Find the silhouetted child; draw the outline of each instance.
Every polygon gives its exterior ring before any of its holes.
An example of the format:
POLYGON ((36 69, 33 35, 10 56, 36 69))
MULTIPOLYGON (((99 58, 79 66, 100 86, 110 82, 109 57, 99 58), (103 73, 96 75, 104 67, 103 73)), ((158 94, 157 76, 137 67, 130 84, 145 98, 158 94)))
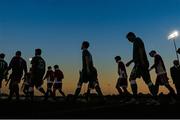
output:
MULTIPOLYGON (((167 76, 166 68, 165 67, 162 57, 158 54, 157 54, 155 50, 153 50, 148 54, 152 57, 154 57, 154 64, 151 66, 149 71, 150 71, 155 68, 155 71, 157 75, 155 86, 156 89, 155 90, 156 95, 158 94, 159 90, 159 86, 162 85, 166 87, 170 92, 170 93, 173 97, 175 94, 175 92, 171 86, 170 86, 168 81, 169 79, 167 76)), ((171 102, 174 102, 174 98, 173 101, 171 102)))
POLYGON ((124 64, 121 60, 121 57, 120 56, 116 56, 115 59, 115 60, 118 65, 118 72, 119 76, 116 86, 117 91, 118 89, 119 94, 126 93, 124 94, 129 94, 128 90, 127 89, 127 84, 128 86, 127 79, 127 74, 126 69, 124 64))
POLYGON ((48 66, 48 69, 44 78, 44 80, 47 79, 47 89, 46 96, 47 98, 50 94, 52 96, 53 95, 52 88, 54 80, 54 73, 51 66, 48 66))
POLYGON ((93 64, 93 61, 91 53, 88 50, 89 46, 89 42, 87 41, 83 41, 82 46, 81 44, 82 56, 82 71, 80 71, 80 76, 77 86, 77 88, 74 95, 74 100, 76 100, 81 91, 81 90, 83 83, 87 83, 89 82, 88 86, 87 97, 88 98, 89 93, 90 95, 90 89, 95 88, 99 96, 103 96, 102 92, 99 85, 97 77, 97 71, 93 64))
POLYGON ((22 87, 24 93, 26 97, 26 98, 30 96, 30 92, 33 91, 30 89, 33 89, 29 86, 31 86, 31 67, 28 73, 27 71, 27 75, 26 73, 22 87))
POLYGON ((174 60, 173 62, 174 66, 170 68, 170 71, 173 82, 175 85, 176 90, 177 92, 177 96, 180 97, 180 65, 178 60, 174 60))
POLYGON ((0 56, 0 96, 2 93, 1 89, 2 87, 2 83, 5 78, 7 81, 7 76, 8 72, 7 74, 8 65, 6 61, 4 60, 5 56, 5 54, 1 53, 0 56))
POLYGON ((53 91, 53 95, 55 98, 56 94, 56 90, 60 90, 58 91, 63 95, 61 96, 65 97, 65 95, 63 91, 62 90, 62 81, 64 77, 63 72, 60 70, 58 65, 55 65, 54 68, 54 80, 53 91))

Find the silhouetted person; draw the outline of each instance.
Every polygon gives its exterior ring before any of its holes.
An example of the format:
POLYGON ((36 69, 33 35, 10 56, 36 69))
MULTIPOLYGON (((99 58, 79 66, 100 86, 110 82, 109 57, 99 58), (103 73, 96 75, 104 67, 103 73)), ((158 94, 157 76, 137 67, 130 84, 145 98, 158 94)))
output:
POLYGON ((43 78, 45 73, 46 65, 46 64, 44 60, 41 56, 42 51, 40 50, 42 49, 35 49, 35 57, 33 57, 31 62, 32 68, 31 66, 32 70, 32 78, 31 76, 32 80, 32 86, 31 97, 33 100, 34 92, 34 86, 42 93, 45 95, 45 91, 42 86, 43 82, 43 78))
POLYGON ((30 67, 29 72, 28 71, 24 78, 24 81, 22 87, 24 93, 26 97, 26 100, 30 95, 31 90, 32 92, 31 88, 32 90, 31 86, 31 82, 32 84, 31 79, 32 81, 31 77, 32 71, 30 67))
POLYGON ((23 71, 24 71, 24 75, 26 75, 27 71, 27 66, 26 62, 21 56, 21 52, 19 51, 17 51, 15 56, 11 59, 8 69, 9 70, 13 69, 12 70, 12 72, 10 76, 10 82, 9 87, 10 91, 9 96, 9 100, 11 100, 13 95, 14 95, 15 92, 16 96, 16 99, 19 100, 19 84, 23 75, 23 71))
POLYGON ((4 60, 5 56, 5 54, 1 53, 0 56, 0 96, 2 93, 1 89, 2 87, 2 83, 5 78, 7 81, 7 73, 8 65, 6 61, 4 60))
POLYGON ((172 96, 172 98, 175 94, 175 92, 171 86, 170 86, 168 81, 169 79, 167 76, 167 74, 166 69, 162 58, 159 54, 155 53, 157 52, 153 50, 148 54, 152 57, 154 57, 154 64, 151 66, 149 71, 150 71, 155 68, 155 71, 157 75, 155 86, 155 95, 157 95, 159 91, 159 86, 162 85, 166 87, 169 91, 172 96))
POLYGON ((128 78, 126 70, 124 63, 121 61, 121 57, 120 56, 116 56, 115 59, 115 60, 118 65, 118 72, 119 76, 116 86, 116 88, 121 96, 122 93, 129 94, 128 90, 127 89, 128 84, 127 81, 127 76, 128 78))
POLYGON ((173 82, 175 85, 176 90, 177 92, 177 96, 180 97, 180 65, 178 60, 174 60, 173 62, 174 66, 170 68, 170 71, 173 82))
POLYGON ((53 71, 51 66, 48 66, 48 69, 45 76, 43 80, 47 79, 47 88, 46 97, 50 96, 48 95, 52 96, 53 95, 52 88, 54 81, 54 71, 53 71))
POLYGON ((79 79, 77 88, 75 92, 75 100, 80 93, 82 86, 83 83, 87 83, 89 82, 87 94, 87 97, 90 93, 90 89, 92 88, 95 88, 99 96, 103 96, 103 95, 99 86, 98 80, 97 77, 97 71, 94 66, 93 63, 93 61, 92 56, 88 50, 89 46, 89 42, 85 41, 82 44, 81 48, 82 52, 82 71, 80 71, 80 77, 79 79))
MULTIPOLYGON (((136 80, 137 78, 141 78, 142 77, 146 84, 147 84, 152 95, 154 95, 154 86, 151 80, 148 68, 149 68, 149 64, 146 53, 145 48, 143 41, 132 32, 129 32, 126 37, 129 41, 129 42, 133 43, 133 59, 126 64, 126 66, 128 66, 132 63, 134 63, 134 66, 131 72, 129 80, 130 80, 132 90, 134 98, 136 98, 137 94, 137 85, 136 80)), ((132 99, 132 101, 135 101, 135 99, 132 99)))
POLYGON ((62 90, 62 81, 64 78, 63 72, 60 70, 58 65, 55 65, 54 68, 54 80, 53 91, 53 95, 55 98, 56 94, 56 90, 58 90, 61 94, 64 98, 65 96, 65 95, 63 91, 62 90))

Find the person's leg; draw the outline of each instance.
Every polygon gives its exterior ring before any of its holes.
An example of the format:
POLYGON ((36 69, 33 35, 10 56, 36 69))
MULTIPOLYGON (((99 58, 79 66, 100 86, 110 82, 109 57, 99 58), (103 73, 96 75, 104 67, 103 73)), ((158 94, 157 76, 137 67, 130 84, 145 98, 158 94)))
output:
POLYGON ((125 94, 130 94, 128 90, 127 91, 127 87, 122 87, 124 91, 125 94))
POLYGON ((165 86, 169 91, 171 95, 175 95, 175 91, 174 90, 169 84, 165 84, 165 86))
POLYGON ((19 86, 17 82, 14 86, 14 88, 16 96, 16 100, 19 100, 19 86))
POLYGON ((116 86, 116 88, 120 96, 122 93, 122 91, 119 84, 120 84, 120 79, 118 79, 116 86))
POLYGON ((74 95, 76 97, 78 97, 79 93, 80 94, 83 82, 81 79, 80 79, 78 83, 77 88, 74 95))
POLYGON ((62 96, 65 97, 65 95, 63 91, 62 90, 62 83, 58 83, 59 85, 59 89, 58 89, 62 96))
POLYGON ((141 73, 141 75, 144 81, 148 86, 149 90, 153 96, 156 96, 156 91, 155 93, 156 89, 155 91, 156 88, 152 82, 151 79, 150 74, 148 68, 144 68, 142 67, 140 71, 141 73))

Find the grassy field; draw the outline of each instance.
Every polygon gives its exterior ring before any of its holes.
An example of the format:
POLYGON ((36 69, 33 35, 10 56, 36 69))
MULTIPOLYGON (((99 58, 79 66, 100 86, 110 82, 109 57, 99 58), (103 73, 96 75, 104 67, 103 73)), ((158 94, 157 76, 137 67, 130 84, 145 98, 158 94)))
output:
POLYGON ((7 96, 3 96, 0 101, 0 118, 180 118, 180 105, 179 101, 174 104, 169 104, 170 99, 169 96, 167 96, 163 95, 159 97, 160 105, 146 105, 148 99, 151 99, 151 97, 147 95, 140 95, 138 99, 139 103, 140 104, 130 103, 132 104, 128 104, 127 103, 122 101, 128 101, 129 98, 128 98, 121 96, 105 96, 105 100, 103 101, 96 96, 91 96, 88 102, 83 98, 85 97, 79 97, 76 102, 72 101, 72 96, 69 96, 65 99, 59 96, 56 100, 50 99, 46 101, 43 101, 44 97, 35 97, 34 101, 25 100, 25 99, 22 95, 19 101, 14 100, 10 101, 8 101, 7 96))

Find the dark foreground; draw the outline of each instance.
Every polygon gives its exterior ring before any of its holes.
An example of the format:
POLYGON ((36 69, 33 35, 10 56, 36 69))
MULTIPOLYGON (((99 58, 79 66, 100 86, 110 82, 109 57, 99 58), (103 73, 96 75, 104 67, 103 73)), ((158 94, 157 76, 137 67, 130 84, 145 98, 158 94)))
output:
POLYGON ((158 105, 146 105, 147 101, 151 97, 144 96, 140 96, 139 101, 141 102, 138 104, 133 104, 135 103, 128 104, 124 104, 126 103, 121 101, 127 99, 119 96, 107 96, 105 97, 105 101, 102 102, 98 97, 93 96, 89 102, 88 102, 83 98, 84 97, 80 98, 75 102, 72 101, 70 96, 65 100, 62 98, 57 98, 57 100, 54 100, 50 99, 47 101, 43 101, 43 97, 36 97, 34 101, 33 102, 25 100, 24 101, 24 97, 20 97, 20 101, 13 100, 9 102, 6 97, 1 98, 0 103, 0 118, 105 118, 140 118, 163 118, 161 119, 168 118, 180 118, 180 102, 176 102, 175 104, 169 104, 170 100, 168 96, 163 96, 159 97, 160 103, 162 104, 158 105))

